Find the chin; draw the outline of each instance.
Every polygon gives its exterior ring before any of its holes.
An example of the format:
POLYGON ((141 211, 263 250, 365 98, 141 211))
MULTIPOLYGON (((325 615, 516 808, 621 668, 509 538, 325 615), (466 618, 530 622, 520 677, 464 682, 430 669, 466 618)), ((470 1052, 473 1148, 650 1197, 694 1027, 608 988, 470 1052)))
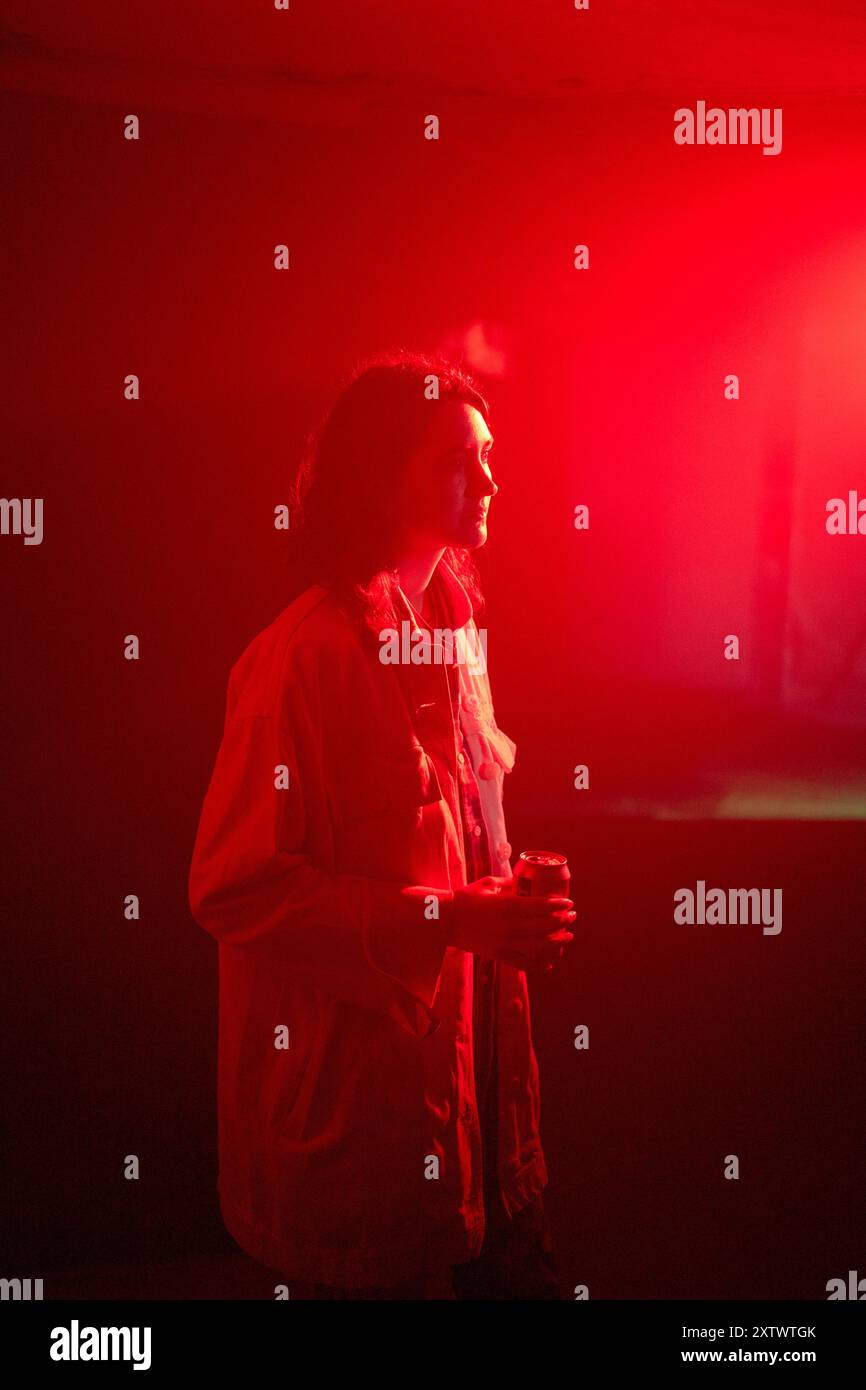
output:
POLYGON ((488 538, 488 530, 486 522, 469 523, 463 528, 460 538, 452 542, 454 546, 470 549, 479 548, 485 544, 488 538))

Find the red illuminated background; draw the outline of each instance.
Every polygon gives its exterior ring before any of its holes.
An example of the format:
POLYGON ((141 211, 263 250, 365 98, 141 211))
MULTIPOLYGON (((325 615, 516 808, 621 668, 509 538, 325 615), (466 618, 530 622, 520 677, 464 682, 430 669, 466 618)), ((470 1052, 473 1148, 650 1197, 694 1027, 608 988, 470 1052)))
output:
POLYGON ((866 14, 861 3, 595 4, 581 14, 567 0, 338 3, 115 3, 81 0, 76 5, 5 3, 0 67, 5 138, 6 496, 45 498, 44 544, 3 536, 5 1055, 2 1248, 21 1276, 53 1276, 45 1296, 268 1297, 273 1278, 236 1260, 215 1208, 216 949, 186 913, 186 876, 198 812, 221 731, 228 666, 282 606, 284 537, 270 523, 303 437, 356 357, 392 345, 450 352, 479 374, 492 398, 499 486, 484 569, 490 666, 499 723, 519 744, 505 804, 514 849, 540 843, 569 854, 581 922, 571 961, 532 993, 553 1219, 565 1289, 587 1282, 592 1298, 823 1298, 827 1279, 866 1268, 862 1225, 864 821, 866 817, 866 536, 828 537, 826 501, 866 487, 866 112, 866 14), (784 931, 673 925, 672 892, 696 883, 783 888, 784 931), (783 148, 675 146, 673 111, 696 103, 783 108, 783 148), (124 1154, 142 1156, 142 1181, 121 1179, 124 1154), (120 659, 127 632, 141 636, 141 662, 120 659), (740 1154, 740 1182, 720 1178, 726 1153, 740 1154), (142 921, 125 923, 121 903, 140 893, 142 921), (725 634, 740 635, 741 661, 722 660, 725 634), (290 245, 291 271, 273 270, 273 246, 290 245), (574 764, 590 765, 590 791, 572 789, 574 764), (577 1023, 592 1031, 588 1054, 570 1047, 577 1023), (128 372, 141 376, 142 400, 122 399, 128 372), (127 113, 141 117, 141 140, 121 138, 127 113), (573 270, 575 244, 589 244, 590 271, 573 270), (577 503, 590 506, 590 531, 572 529, 577 503), (428 113, 442 122, 438 143, 421 138, 428 113), (724 400, 723 378, 739 375, 741 400, 724 400))

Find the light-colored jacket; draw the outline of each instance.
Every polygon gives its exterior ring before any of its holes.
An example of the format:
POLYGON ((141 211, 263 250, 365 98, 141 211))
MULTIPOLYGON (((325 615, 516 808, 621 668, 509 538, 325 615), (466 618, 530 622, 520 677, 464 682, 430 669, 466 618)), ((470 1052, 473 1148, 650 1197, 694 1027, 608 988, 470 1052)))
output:
MULTIPOLYGON (((473 1076, 471 954, 439 944, 422 927, 384 967, 376 940, 407 883, 451 890, 467 882, 459 804, 458 749, 446 669, 441 665, 386 665, 325 587, 315 586, 296 599, 247 648, 231 670, 223 737, 202 809, 188 882, 191 914, 219 943, 219 1197, 224 1224, 244 1251, 288 1277, 347 1286, 390 1285, 415 1277, 431 1261, 457 1263, 478 1256, 484 1233, 480 1131, 473 1076)), ((539 1091, 525 974, 500 962, 497 1006, 499 1182, 509 1213, 528 1203, 548 1181, 539 1133, 539 1091)), ((495 873, 511 872, 502 806, 503 775, 513 765, 515 745, 495 724, 486 665, 479 673, 460 663, 460 712, 479 785, 495 873)), ((443 560, 435 575, 458 628, 475 629, 471 601, 443 560)))

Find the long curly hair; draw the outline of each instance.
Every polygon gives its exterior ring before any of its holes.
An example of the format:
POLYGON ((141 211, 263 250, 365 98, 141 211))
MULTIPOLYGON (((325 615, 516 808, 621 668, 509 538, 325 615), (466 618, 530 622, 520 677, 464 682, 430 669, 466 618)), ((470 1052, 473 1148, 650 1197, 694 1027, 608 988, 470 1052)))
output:
MULTIPOLYGON (((326 584, 351 616, 376 637, 383 628, 397 626, 396 590, 399 580, 396 568, 401 521, 397 499, 408 459, 423 442, 431 417, 425 389, 429 377, 437 377, 439 398, 460 401, 476 407, 490 426, 490 408, 477 382, 463 370, 442 357, 401 350, 368 357, 353 369, 319 428, 309 434, 290 492, 289 598, 293 598, 313 584, 326 584)), ((478 571, 468 549, 448 547, 443 557, 466 588, 477 612, 484 606, 478 571)))

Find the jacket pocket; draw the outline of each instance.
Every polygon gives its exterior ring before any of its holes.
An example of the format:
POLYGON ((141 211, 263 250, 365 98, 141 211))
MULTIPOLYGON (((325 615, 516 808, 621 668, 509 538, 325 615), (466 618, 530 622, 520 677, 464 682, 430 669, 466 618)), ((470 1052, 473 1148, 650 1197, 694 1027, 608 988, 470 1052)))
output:
POLYGON ((417 741, 403 754, 374 757, 361 753, 341 779, 339 788, 332 797, 332 806, 336 824, 341 827, 366 818, 410 813, 415 821, 420 823, 423 808, 441 802, 442 793, 437 772, 431 758, 417 741))
POLYGON ((300 1138, 301 1123, 299 1117, 306 1108, 301 1102, 303 1088, 310 1086, 309 1051, 307 1047, 299 1046, 297 1036, 299 1030, 290 1026, 290 1046, 284 1054, 276 1053, 274 1058, 268 1057, 268 1072, 260 1081, 268 1129, 286 1136, 290 1134, 300 1138))

